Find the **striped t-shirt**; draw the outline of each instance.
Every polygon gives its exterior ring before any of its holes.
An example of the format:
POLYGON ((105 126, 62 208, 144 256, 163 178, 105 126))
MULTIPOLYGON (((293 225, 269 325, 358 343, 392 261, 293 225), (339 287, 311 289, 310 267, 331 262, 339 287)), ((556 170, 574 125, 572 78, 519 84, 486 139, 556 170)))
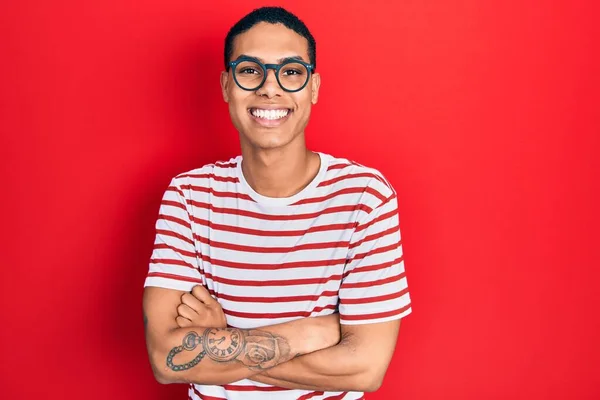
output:
MULTIPOLYGON (((273 198, 262 196, 252 189, 243 176, 241 155, 226 162, 218 162, 178 175, 172 180, 163 197, 156 226, 156 238, 145 285, 188 291, 196 284, 203 284, 221 305, 230 326, 245 329, 277 324, 304 317, 324 315, 339 312, 341 324, 362 324, 388 321, 404 317, 411 312, 410 301, 404 269, 397 205, 396 192, 380 172, 348 160, 318 152, 322 162, 317 176, 300 192, 288 198, 273 198)), ((189 394, 190 399, 313 399, 360 399, 364 394, 357 392, 318 392, 280 388, 258 383, 245 379, 228 385, 190 385, 189 394)))

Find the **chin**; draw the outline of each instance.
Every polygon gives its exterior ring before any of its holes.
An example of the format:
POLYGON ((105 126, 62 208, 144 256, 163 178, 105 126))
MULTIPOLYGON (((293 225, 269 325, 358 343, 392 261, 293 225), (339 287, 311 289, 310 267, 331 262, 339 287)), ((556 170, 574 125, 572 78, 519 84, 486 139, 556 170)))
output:
POLYGON ((270 138, 264 138, 261 140, 249 140, 253 147, 266 150, 270 150, 284 147, 291 142, 291 140, 285 141, 273 138, 269 139, 270 138))
POLYGON ((244 134, 240 132, 240 139, 255 148, 269 150, 284 147, 293 141, 298 135, 294 135, 286 130, 282 131, 278 129, 252 129, 252 133, 248 134, 244 134))

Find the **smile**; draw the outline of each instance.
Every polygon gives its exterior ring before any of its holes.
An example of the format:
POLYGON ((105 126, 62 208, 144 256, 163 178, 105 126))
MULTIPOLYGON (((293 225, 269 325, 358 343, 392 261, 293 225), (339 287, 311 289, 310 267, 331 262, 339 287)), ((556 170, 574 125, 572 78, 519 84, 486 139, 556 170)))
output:
POLYGON ((278 109, 269 109, 251 108, 249 110, 251 115, 258 119, 269 120, 269 121, 278 120, 282 119, 286 117, 290 114, 291 110, 286 108, 278 109))

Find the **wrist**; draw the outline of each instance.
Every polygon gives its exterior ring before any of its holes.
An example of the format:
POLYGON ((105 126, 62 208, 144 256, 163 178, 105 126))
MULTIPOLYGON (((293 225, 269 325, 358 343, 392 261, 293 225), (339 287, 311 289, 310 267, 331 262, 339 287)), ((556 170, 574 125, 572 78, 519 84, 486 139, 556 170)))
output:
POLYGON ((303 354, 310 353, 328 348, 337 344, 340 339, 340 331, 339 318, 337 314, 331 314, 331 315, 312 317, 302 319, 303 324, 302 328, 301 335, 305 340, 305 350, 303 354))
POLYGON ((313 318, 302 318, 291 322, 290 327, 291 335, 290 346, 293 357, 300 355, 307 354, 312 352, 318 350, 318 343, 314 335, 318 334, 319 326, 313 318))

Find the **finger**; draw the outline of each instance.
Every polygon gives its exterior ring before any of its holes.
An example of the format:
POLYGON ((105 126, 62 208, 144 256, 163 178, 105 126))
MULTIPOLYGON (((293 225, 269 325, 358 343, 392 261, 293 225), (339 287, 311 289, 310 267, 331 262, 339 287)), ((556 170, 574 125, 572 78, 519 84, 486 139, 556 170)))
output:
POLYGON ((184 328, 192 326, 192 322, 188 319, 181 316, 177 316, 176 319, 176 323, 177 323, 179 327, 184 328))
POLYGON ((184 293, 181 298, 182 303, 188 306, 195 311, 195 312, 200 313, 202 309, 206 307, 207 306, 191 294, 189 293, 184 293))
POLYGON ((188 306, 184 304, 180 304, 177 308, 177 311, 179 315, 190 320, 190 321, 198 317, 198 314, 188 306))
POLYGON ((193 287, 191 294, 206 305, 213 305, 218 302, 211 296, 209 292, 204 286, 200 285, 197 285, 193 287))

